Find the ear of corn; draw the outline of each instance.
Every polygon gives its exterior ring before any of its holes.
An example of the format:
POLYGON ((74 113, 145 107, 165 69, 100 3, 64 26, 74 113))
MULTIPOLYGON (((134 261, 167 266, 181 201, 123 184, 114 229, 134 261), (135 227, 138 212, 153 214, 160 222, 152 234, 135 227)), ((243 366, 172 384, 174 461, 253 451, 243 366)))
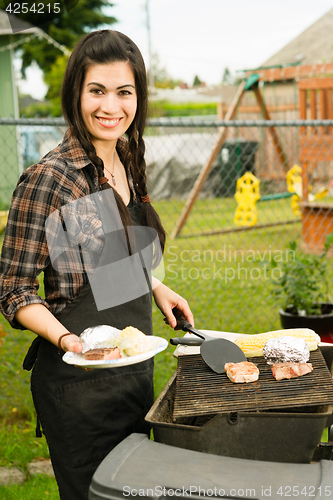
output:
POLYGON ((300 328, 298 329, 287 329, 274 331, 258 334, 248 335, 244 335, 236 339, 235 342, 241 349, 247 357, 263 356, 263 348, 267 340, 284 336, 290 336, 298 338, 303 338, 309 347, 310 351, 317 349, 318 344, 320 341, 320 337, 314 331, 309 329, 300 328))

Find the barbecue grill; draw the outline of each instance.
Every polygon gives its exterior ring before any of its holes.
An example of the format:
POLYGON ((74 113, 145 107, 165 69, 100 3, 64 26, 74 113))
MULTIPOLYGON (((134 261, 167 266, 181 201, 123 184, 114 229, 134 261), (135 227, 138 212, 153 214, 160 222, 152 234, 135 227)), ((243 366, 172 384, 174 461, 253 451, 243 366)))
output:
MULTIPOLYGON (((330 381, 333 361, 333 346, 323 346, 321 350, 326 366, 320 353, 312 357, 311 362, 317 363, 314 370, 323 379, 311 381, 321 391, 318 383, 328 384, 321 396, 329 400, 325 403, 316 401, 316 391, 306 394, 304 402, 299 393, 313 389, 303 385, 309 374, 300 379, 301 389, 296 389, 297 395, 292 399, 296 406, 285 408, 277 390, 273 401, 262 389, 270 384, 269 378, 262 376, 262 387, 257 386, 257 410, 249 405, 246 411, 228 407, 219 407, 215 402, 214 413, 202 409, 199 415, 173 415, 176 406, 181 414, 191 407, 189 403, 185 411, 177 398, 177 377, 183 377, 180 386, 195 383, 190 390, 192 401, 199 392, 201 372, 205 370, 200 359, 191 358, 198 380, 189 380, 193 373, 188 374, 186 364, 188 360, 181 358, 176 371, 145 418, 153 425, 155 442, 141 434, 132 434, 118 445, 102 462, 94 475, 89 494, 89 500, 118 500, 126 498, 133 500, 142 495, 148 500, 172 496, 185 500, 191 497, 196 500, 210 496, 229 499, 280 500, 285 497, 296 496, 303 498, 333 498, 333 461, 329 460, 332 454, 332 443, 319 443, 324 428, 333 425, 330 381)), ((245 391, 230 396, 236 401, 239 397, 250 400, 245 391)), ((202 384, 203 395, 201 402, 208 397, 202 384)))
POLYGON ((332 364, 332 348, 328 347, 311 352, 310 361, 315 369, 311 373, 296 379, 276 381, 273 377, 270 368, 262 358, 253 358, 260 371, 259 381, 249 384, 232 384, 225 374, 216 374, 203 361, 200 355, 179 355, 177 369, 145 418, 153 427, 154 439, 158 442, 202 452, 226 456, 256 460, 297 463, 310 463, 315 454, 317 458, 331 457, 332 445, 319 445, 322 434, 325 428, 333 425, 333 385, 332 376, 328 367, 332 364))

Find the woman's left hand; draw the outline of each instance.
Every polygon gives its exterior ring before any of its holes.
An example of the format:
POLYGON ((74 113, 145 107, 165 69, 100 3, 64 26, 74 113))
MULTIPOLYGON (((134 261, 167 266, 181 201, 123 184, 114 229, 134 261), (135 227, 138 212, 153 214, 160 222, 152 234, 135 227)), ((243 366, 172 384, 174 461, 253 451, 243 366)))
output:
POLYGON ((194 320, 193 315, 186 300, 162 283, 161 283, 153 289, 155 302, 158 307, 161 311, 165 317, 164 320, 166 324, 175 329, 177 325, 177 321, 172 311, 175 307, 177 313, 186 320, 194 327, 194 320))

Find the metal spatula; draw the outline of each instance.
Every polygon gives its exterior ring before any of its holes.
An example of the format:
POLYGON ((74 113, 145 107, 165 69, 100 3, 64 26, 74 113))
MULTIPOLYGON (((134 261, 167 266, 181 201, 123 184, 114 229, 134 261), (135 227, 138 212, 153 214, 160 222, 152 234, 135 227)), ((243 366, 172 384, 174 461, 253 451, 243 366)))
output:
POLYGON ((175 338, 170 338, 170 343, 173 345, 181 344, 182 345, 201 345, 200 349, 200 353, 204 361, 211 369, 217 373, 223 373, 224 369, 225 363, 230 362, 236 363, 248 360, 242 350, 235 344, 227 339, 211 337, 203 332, 195 329, 191 324, 173 312, 173 313, 177 320, 177 326, 184 331, 192 333, 199 337, 199 339, 193 339, 185 337, 175 338))

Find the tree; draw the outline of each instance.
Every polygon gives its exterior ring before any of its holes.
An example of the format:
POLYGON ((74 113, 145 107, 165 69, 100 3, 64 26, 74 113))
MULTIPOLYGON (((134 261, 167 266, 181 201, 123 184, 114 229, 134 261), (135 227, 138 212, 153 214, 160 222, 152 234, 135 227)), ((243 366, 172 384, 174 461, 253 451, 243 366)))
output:
MULTIPOLYGON (((37 23, 41 29, 60 44, 71 50, 76 44, 87 32, 116 22, 116 18, 105 15, 102 11, 103 7, 109 7, 113 5, 107 0, 79 0, 73 8, 49 22, 41 24, 41 18, 37 16, 35 12, 31 11, 27 13, 15 13, 15 16, 28 22, 34 25, 37 23)), ((36 38, 20 46, 22 53, 22 66, 21 70, 23 75, 34 60, 46 75, 51 67, 61 53, 59 49, 50 44, 47 40, 36 38)), ((10 0, 0 0, 0 8, 5 10, 10 0)), ((66 0, 67 7, 71 4, 75 4, 75 0, 66 0)), ((45 2, 45 10, 47 2, 45 2)))
MULTIPOLYGON (((154 80, 154 84, 156 88, 173 88, 182 82, 178 79, 173 79, 168 73, 164 66, 162 66, 160 59, 157 53, 154 53, 152 59, 152 65, 154 80)), ((148 82, 149 80, 149 73, 150 69, 148 69, 148 82)))
POLYGON ((46 97, 51 101, 52 105, 51 112, 52 116, 56 117, 62 115, 61 97, 61 90, 63 78, 64 73, 67 65, 68 57, 64 55, 59 55, 53 65, 51 66, 50 71, 45 74, 45 82, 48 86, 48 91, 46 97))
MULTIPOLYGON (((73 49, 76 44, 87 32, 110 25, 117 21, 114 17, 105 15, 102 11, 103 7, 114 6, 107 0, 62 0, 61 4, 69 8, 70 4, 75 6, 62 15, 46 23, 42 24, 34 12, 23 13, 14 15, 34 25, 38 24, 40 28, 54 40, 68 49, 73 49)), ((21 72, 24 77, 27 68, 28 68, 34 60, 44 73, 43 78, 48 87, 46 98, 49 103, 36 103, 25 112, 45 115, 48 111, 53 116, 61 116, 61 100, 60 96, 62 81, 68 57, 63 54, 61 50, 53 45, 43 38, 35 38, 19 46, 19 53, 22 60, 21 72)), ((0 8, 5 10, 10 0, 0 0, 0 8)), ((32 0, 28 0, 31 6, 32 0)))
POLYGON ((193 87, 200 86, 202 82, 201 81, 197 75, 195 75, 193 83, 193 87))
POLYGON ((228 67, 225 67, 222 78, 222 83, 227 85, 232 84, 234 80, 232 75, 228 67))

